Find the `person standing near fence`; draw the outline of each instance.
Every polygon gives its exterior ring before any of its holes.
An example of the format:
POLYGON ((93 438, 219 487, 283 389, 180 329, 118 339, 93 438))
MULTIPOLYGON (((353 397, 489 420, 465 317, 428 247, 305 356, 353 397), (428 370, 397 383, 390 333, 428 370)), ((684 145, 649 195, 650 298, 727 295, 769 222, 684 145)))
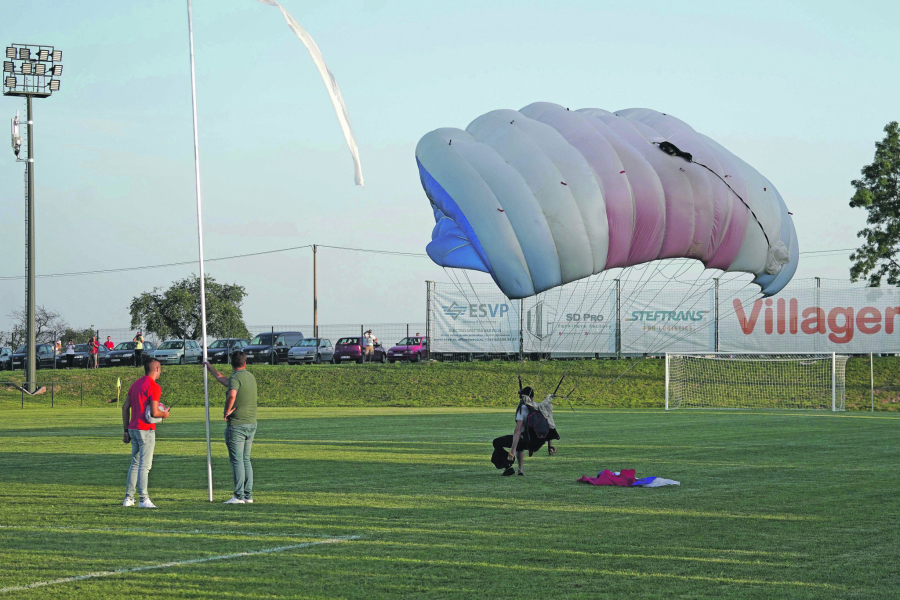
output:
POLYGON ((90 360, 92 364, 92 368, 96 369, 98 366, 98 361, 99 343, 96 336, 92 335, 89 342, 90 356, 90 360))
POLYGON ((150 500, 148 490, 148 475, 151 468, 155 446, 155 424, 147 421, 145 415, 148 404, 151 408, 151 417, 166 419, 169 415, 169 410, 160 410, 161 388, 157 382, 161 372, 160 362, 150 359, 144 366, 145 376, 140 378, 132 384, 122 406, 122 417, 124 428, 123 443, 131 443, 131 464, 128 471, 126 486, 126 493, 123 506, 135 506, 134 493, 139 492, 139 508, 156 508, 155 504, 150 500))
POLYGON ((231 363, 233 374, 228 378, 224 377, 208 362, 203 363, 207 370, 223 385, 227 388, 224 412, 224 418, 227 424, 225 430, 225 440, 233 470, 234 494, 225 504, 239 504, 252 503, 253 471, 250 459, 252 444, 257 428, 257 384, 254 376, 246 370, 246 355, 239 350, 232 354, 231 363))
POLYGON ((363 337, 364 362, 368 362, 374 360, 374 344, 379 340, 373 335, 373 331, 371 329, 366 331, 363 337))
POLYGON ((138 331, 132 341, 135 343, 135 366, 141 366, 142 362, 142 356, 144 339, 141 331, 138 331))
POLYGON ((104 342, 104 347, 108 350, 112 350, 114 347, 114 343, 111 341, 111 337, 107 335, 107 339, 105 343, 104 342))
POLYGON ((75 346, 71 338, 67 343, 66 349, 67 369, 71 369, 73 365, 75 350, 75 346))

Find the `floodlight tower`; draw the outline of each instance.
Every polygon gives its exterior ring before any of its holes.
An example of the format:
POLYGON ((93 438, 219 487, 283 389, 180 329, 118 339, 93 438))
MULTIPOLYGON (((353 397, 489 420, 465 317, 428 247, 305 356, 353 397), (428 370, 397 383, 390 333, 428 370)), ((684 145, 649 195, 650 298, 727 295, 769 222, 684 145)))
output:
POLYGON ((26 161, 27 185, 27 253, 26 320, 27 332, 25 361, 26 365, 26 391, 35 392, 35 348, 36 344, 35 327, 35 252, 34 229, 34 163, 32 98, 45 98, 61 88, 59 77, 62 73, 62 52, 51 46, 34 44, 13 44, 7 47, 3 64, 3 95, 8 96, 25 96, 27 106, 27 157, 19 160, 21 140, 18 130, 18 117, 13 122, 13 148, 18 160, 26 161))

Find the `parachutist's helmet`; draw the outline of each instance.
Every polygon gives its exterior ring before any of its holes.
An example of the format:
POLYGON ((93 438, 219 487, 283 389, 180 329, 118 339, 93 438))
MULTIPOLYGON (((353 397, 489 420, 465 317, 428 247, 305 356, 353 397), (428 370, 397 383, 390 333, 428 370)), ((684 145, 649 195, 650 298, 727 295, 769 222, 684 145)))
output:
POLYGON ((534 392, 533 388, 529 387, 525 387, 519 391, 519 395, 522 396, 527 396, 532 399, 534 398, 534 392))

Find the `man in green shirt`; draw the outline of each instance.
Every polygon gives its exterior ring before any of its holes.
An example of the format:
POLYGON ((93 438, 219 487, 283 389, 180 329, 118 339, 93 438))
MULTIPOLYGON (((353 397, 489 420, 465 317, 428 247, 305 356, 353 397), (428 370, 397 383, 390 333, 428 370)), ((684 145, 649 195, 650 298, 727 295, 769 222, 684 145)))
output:
POLYGON ((253 439, 257 428, 257 384, 254 376, 246 370, 246 355, 239 350, 231 355, 231 364, 234 370, 231 377, 226 378, 207 362, 204 364, 209 372, 222 384, 227 387, 224 416, 226 422, 225 439, 233 471, 234 483, 234 495, 225 504, 237 504, 252 503, 253 472, 250 457, 253 439))

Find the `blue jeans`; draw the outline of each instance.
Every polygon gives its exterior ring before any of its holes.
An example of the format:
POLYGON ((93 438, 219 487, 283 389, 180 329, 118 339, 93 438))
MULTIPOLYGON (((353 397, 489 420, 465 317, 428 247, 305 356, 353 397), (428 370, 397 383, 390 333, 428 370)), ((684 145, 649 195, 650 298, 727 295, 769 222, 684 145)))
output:
POLYGON ((137 487, 140 500, 148 499, 148 473, 152 466, 153 455, 155 447, 155 430, 145 430, 129 429, 128 432, 131 438, 132 454, 132 460, 128 471, 126 489, 126 497, 133 498, 137 487))
POLYGON ((225 430, 225 439, 233 471, 234 485, 234 497, 240 499, 252 499, 253 472, 250 457, 253 439, 258 425, 233 425, 228 424, 225 430))

